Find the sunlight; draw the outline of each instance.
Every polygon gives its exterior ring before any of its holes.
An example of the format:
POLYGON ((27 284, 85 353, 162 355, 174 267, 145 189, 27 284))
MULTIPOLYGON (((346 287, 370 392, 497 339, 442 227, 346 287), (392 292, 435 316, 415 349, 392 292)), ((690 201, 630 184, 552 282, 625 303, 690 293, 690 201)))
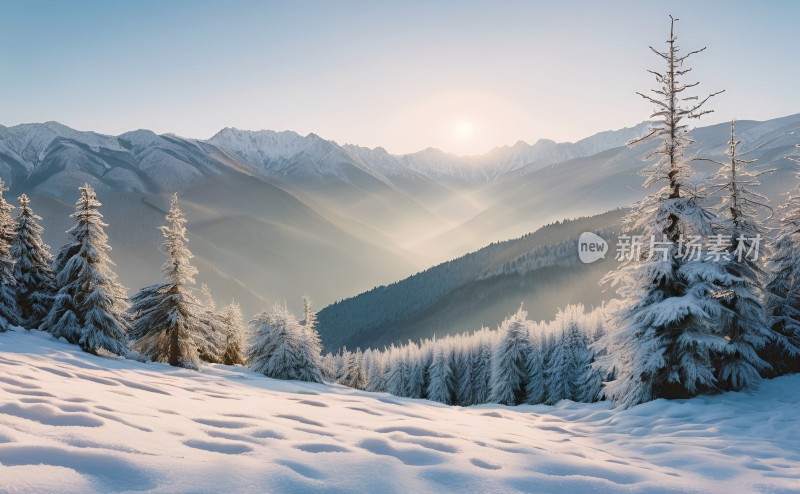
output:
POLYGON ((455 125, 453 129, 454 135, 457 139, 462 140, 466 140, 473 136, 474 128, 472 123, 468 121, 460 121, 455 125))

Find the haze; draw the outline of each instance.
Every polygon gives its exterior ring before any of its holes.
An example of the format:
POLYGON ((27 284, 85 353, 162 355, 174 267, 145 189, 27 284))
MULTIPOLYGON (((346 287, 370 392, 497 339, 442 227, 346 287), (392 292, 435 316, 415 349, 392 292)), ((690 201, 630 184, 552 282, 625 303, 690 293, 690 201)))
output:
POLYGON ((727 89, 714 103, 715 112, 704 124, 736 118, 764 119, 799 111, 784 105, 793 98, 800 72, 791 50, 800 6, 793 2, 771 2, 768 9, 754 3, 638 2, 586 2, 579 7, 529 2, 477 3, 424 2, 374 3, 307 1, 290 3, 183 1, 159 2, 4 2, 0 21, 0 105, 3 125, 56 120, 76 128, 114 134, 140 128, 206 139, 223 127, 309 131, 339 142, 372 147, 381 146, 394 153, 412 152, 431 146, 458 154, 482 153, 495 146, 546 138, 569 142, 602 130, 621 128, 646 119, 651 108, 632 93, 653 86, 646 69, 658 65, 645 45, 660 43, 666 36, 668 13, 678 16, 680 41, 686 49, 708 45, 708 51, 695 59, 695 76, 706 90, 727 89))

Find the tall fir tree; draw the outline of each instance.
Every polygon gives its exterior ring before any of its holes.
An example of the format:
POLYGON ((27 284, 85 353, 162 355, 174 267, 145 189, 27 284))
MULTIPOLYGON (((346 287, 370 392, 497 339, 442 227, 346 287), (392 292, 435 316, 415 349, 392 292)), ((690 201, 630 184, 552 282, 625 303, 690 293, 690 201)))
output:
POLYGON ((605 385, 604 393, 617 403, 629 406, 661 397, 670 398, 688 397, 700 393, 717 391, 712 358, 728 344, 717 321, 724 309, 716 295, 716 285, 726 276, 718 263, 685 255, 687 242, 696 237, 704 239, 713 235, 714 216, 697 190, 693 170, 684 153, 691 141, 686 120, 710 113, 702 107, 715 93, 702 99, 686 96, 686 91, 696 85, 679 82, 691 69, 685 67, 686 60, 701 50, 679 55, 672 19, 667 51, 651 50, 667 64, 664 72, 650 71, 659 83, 652 96, 638 93, 657 108, 652 116, 656 121, 648 133, 630 144, 654 138, 660 140, 659 146, 645 158, 658 157, 658 161, 644 172, 646 187, 661 186, 635 206, 628 220, 629 229, 642 231, 645 240, 640 253, 634 252, 625 259, 621 267, 606 278, 624 300, 615 316, 614 330, 607 333, 604 343, 610 350, 600 363, 608 374, 615 373, 615 380, 605 385))
POLYGON ((721 201, 718 207, 717 244, 727 245, 727 252, 719 260, 728 276, 720 284, 717 295, 722 301, 724 309, 718 322, 723 328, 723 334, 728 342, 714 358, 718 386, 724 390, 754 389, 761 381, 761 373, 771 367, 759 355, 759 351, 775 339, 768 325, 764 303, 763 269, 761 259, 765 254, 765 246, 762 242, 765 232, 758 219, 759 214, 765 210, 772 211, 767 198, 752 189, 760 185, 759 177, 775 170, 750 171, 747 166, 756 160, 744 160, 737 152, 738 144, 735 134, 735 121, 732 120, 727 162, 713 161, 720 166, 720 171, 711 179, 717 182, 713 187, 722 194, 721 201))
POLYGON ((5 183, 0 178, 0 332, 7 331, 9 325, 17 325, 21 319, 15 296, 16 284, 14 273, 14 262, 11 252, 11 246, 13 239, 13 232, 14 224, 11 214, 13 207, 4 199, 3 195, 6 190, 5 183))
POLYGON ((501 325, 499 329, 499 339, 494 349, 491 371, 491 388, 489 400, 494 403, 509 405, 515 405, 523 403, 526 398, 526 389, 528 382, 528 359, 532 348, 530 336, 531 323, 527 318, 527 312, 520 307, 516 313, 508 317, 501 325))
POLYGON ((224 307, 221 312, 220 319, 226 331, 225 346, 225 350, 222 357, 222 363, 226 365, 246 365, 244 342, 244 326, 242 320, 242 312, 239 304, 234 301, 224 307))
POLYGON ((19 310, 21 324, 30 329, 38 328, 47 315, 55 293, 55 280, 51 269, 52 257, 49 251, 49 246, 44 243, 41 236, 44 229, 36 222, 43 219, 32 211, 28 197, 24 194, 19 197, 19 213, 17 217, 11 249, 11 256, 14 261, 14 277, 16 282, 15 295, 17 306, 19 310))
POLYGON ((357 347, 356 351, 350 352, 346 351, 342 352, 344 357, 342 373, 338 383, 355 389, 364 390, 366 386, 366 371, 365 371, 363 355, 361 350, 357 347))
POLYGON ((206 306, 191 292, 197 270, 191 263, 192 254, 188 248, 188 242, 185 217, 179 207, 177 193, 172 198, 169 212, 166 216, 166 225, 160 228, 164 237, 162 251, 168 256, 162 267, 162 272, 167 281, 143 288, 134 296, 131 314, 133 321, 131 335, 135 342, 135 348, 142 354, 157 362, 165 362, 173 366, 197 369, 200 361, 199 350, 207 345, 203 328, 206 306))
POLYGON ((452 364, 449 351, 441 341, 434 350, 433 358, 428 371, 429 377, 429 382, 427 390, 427 399, 435 401, 449 405, 453 404, 453 392, 455 385, 452 364))
POLYGON ((85 351, 96 353, 101 350, 121 355, 127 351, 129 321, 127 317, 128 301, 124 287, 117 282, 108 253, 111 249, 104 229, 107 225, 98 209, 101 205, 93 189, 88 183, 80 187, 81 196, 76 203, 76 210, 71 216, 77 222, 68 232, 73 241, 63 248, 57 260, 56 284, 58 288, 53 305, 41 326, 57 337, 63 337, 69 341, 80 345, 85 351))
POLYGON ((774 340, 761 349, 761 355, 772 367, 764 372, 769 377, 800 371, 800 186, 795 186, 786 203, 780 209, 779 227, 767 268, 766 297, 766 307, 768 319, 774 340))

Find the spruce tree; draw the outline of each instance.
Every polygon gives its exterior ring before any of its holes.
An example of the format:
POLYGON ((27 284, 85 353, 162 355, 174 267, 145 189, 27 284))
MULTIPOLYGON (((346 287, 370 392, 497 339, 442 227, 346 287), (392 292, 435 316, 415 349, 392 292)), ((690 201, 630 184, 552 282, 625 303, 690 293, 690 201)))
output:
POLYGON ((546 403, 554 404, 563 399, 578 401, 580 394, 580 382, 586 370, 591 367, 591 353, 589 349, 590 342, 585 328, 581 327, 581 323, 584 313, 583 305, 571 306, 559 311, 555 320, 557 342, 550 356, 545 374, 546 392, 546 403))
POLYGON ((792 372, 800 372, 800 186, 795 186, 788 200, 780 209, 779 228, 767 269, 766 296, 766 307, 768 320, 774 339, 761 350, 762 357, 772 366, 763 372, 771 377, 792 372))
POLYGON ((107 225, 98 209, 101 205, 93 189, 88 183, 80 187, 81 196, 76 204, 76 210, 71 216, 77 222, 68 232, 73 241, 63 248, 57 260, 56 285, 58 289, 53 305, 41 326, 57 337, 64 337, 67 341, 79 344, 86 352, 97 353, 100 349, 119 355, 127 352, 129 321, 127 317, 128 301, 124 287, 117 282, 108 253, 111 249, 104 229, 107 225))
POLYGON ((13 238, 13 221, 11 217, 12 206, 5 201, 3 194, 6 190, 4 182, 0 178, 0 332, 6 331, 10 325, 15 325, 22 322, 15 298, 16 283, 14 273, 14 262, 11 252, 11 246, 13 238))
POLYGON ((427 399, 435 401, 449 405, 453 404, 453 389, 455 385, 449 352, 445 345, 440 343, 436 347, 433 354, 433 358, 428 372, 429 376, 429 382, 427 390, 427 399))
POLYGON ((366 372, 365 372, 363 356, 359 347, 353 352, 344 351, 344 363, 342 373, 338 383, 354 389, 364 390, 366 386, 366 372))
POLYGON ((499 339, 494 349, 491 371, 491 388, 489 400, 494 403, 509 405, 522 404, 525 400, 528 381, 528 360, 531 349, 530 332, 531 322, 527 320, 527 312, 520 307, 516 313, 508 317, 499 328, 499 339))
POLYGON ((531 328, 530 335, 530 340, 531 348, 528 357, 526 370, 527 374, 526 393, 526 404, 538 404, 544 402, 546 394, 544 360, 544 353, 543 338, 541 324, 531 328))
POLYGON ((19 198, 19 213, 17 217, 11 249, 11 256, 14 261, 14 276, 16 283, 15 297, 17 306, 19 310, 21 324, 30 329, 39 327, 49 311, 55 292, 55 283, 53 274, 51 269, 52 257, 49 251, 49 246, 44 243, 41 236, 44 229, 36 222, 43 219, 34 213, 30 207, 30 201, 24 193, 19 198))
POLYGON ((246 361, 244 355, 244 326, 242 320, 242 313, 239 304, 234 301, 223 308, 220 315, 220 319, 226 330, 225 349, 222 359, 222 363, 226 365, 245 365, 246 361))
POLYGON ((134 296, 131 311, 133 322, 131 336, 136 340, 135 347, 140 353, 157 362, 164 362, 174 366, 197 369, 200 361, 198 349, 207 345, 203 331, 205 306, 191 291, 197 270, 191 263, 192 255, 187 245, 186 219, 179 207, 177 193, 172 198, 169 212, 166 216, 166 225, 160 228, 164 237, 162 251, 168 256, 162 267, 162 272, 167 281, 143 288, 134 296))
POLYGON ((713 94, 702 99, 686 96, 685 91, 696 85, 679 82, 691 70, 684 66, 686 59, 702 50, 679 55, 672 19, 666 52, 650 49, 667 64, 664 72, 652 71, 658 84, 652 96, 638 93, 657 107, 652 116, 657 121, 646 135, 630 144, 654 138, 661 143, 646 159, 655 156, 659 160, 645 171, 645 187, 661 186, 636 205, 628 219, 629 230, 640 230, 645 240, 641 253, 627 256, 621 267, 606 278, 624 300, 615 314, 614 330, 607 335, 604 343, 610 350, 602 363, 606 370, 614 369, 616 379, 605 386, 605 394, 619 404, 630 406, 657 398, 679 398, 717 390, 712 357, 728 344, 717 320, 724 310, 714 288, 726 276, 718 263, 685 255, 685 242, 695 237, 705 239, 712 235, 714 217, 697 191, 693 170, 684 153, 691 141, 686 121, 710 112, 702 108, 713 94))
POLYGON ((724 390, 738 390, 756 387, 761 379, 760 373, 770 367, 758 354, 759 350, 775 339, 768 325, 764 303, 763 270, 760 257, 765 255, 765 246, 760 242, 765 233, 757 218, 764 209, 771 211, 768 199, 752 189, 759 186, 759 176, 774 170, 752 172, 746 166, 756 160, 743 160, 737 153, 737 148, 740 143, 735 137, 735 122, 732 122, 727 162, 713 161, 722 167, 713 179, 718 182, 714 187, 723 194, 718 209, 719 222, 715 230, 728 245, 727 254, 719 260, 728 276, 720 283, 717 294, 725 309, 717 323, 723 326, 723 334, 728 342, 714 358, 718 386, 724 390))
POLYGON ((322 382, 323 378, 321 370, 322 359, 317 346, 307 338, 305 329, 285 307, 275 305, 271 311, 258 314, 251 322, 253 336, 247 354, 247 359, 252 370, 276 379, 322 382))

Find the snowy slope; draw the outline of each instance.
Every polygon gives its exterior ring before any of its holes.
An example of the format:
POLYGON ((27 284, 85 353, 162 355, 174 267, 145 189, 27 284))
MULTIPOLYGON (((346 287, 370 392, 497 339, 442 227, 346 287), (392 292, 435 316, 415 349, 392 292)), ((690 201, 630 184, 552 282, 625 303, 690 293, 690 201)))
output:
POLYGON ((10 493, 70 492, 255 492, 286 493, 309 492, 541 492, 796 492, 800 475, 800 376, 788 376, 765 383, 759 391, 670 402, 659 400, 624 411, 615 411, 606 403, 588 405, 563 402, 554 407, 542 406, 452 408, 430 402, 355 391, 348 388, 271 380, 240 367, 208 366, 198 372, 91 356, 44 334, 19 331, 0 334, 0 491, 10 493))

